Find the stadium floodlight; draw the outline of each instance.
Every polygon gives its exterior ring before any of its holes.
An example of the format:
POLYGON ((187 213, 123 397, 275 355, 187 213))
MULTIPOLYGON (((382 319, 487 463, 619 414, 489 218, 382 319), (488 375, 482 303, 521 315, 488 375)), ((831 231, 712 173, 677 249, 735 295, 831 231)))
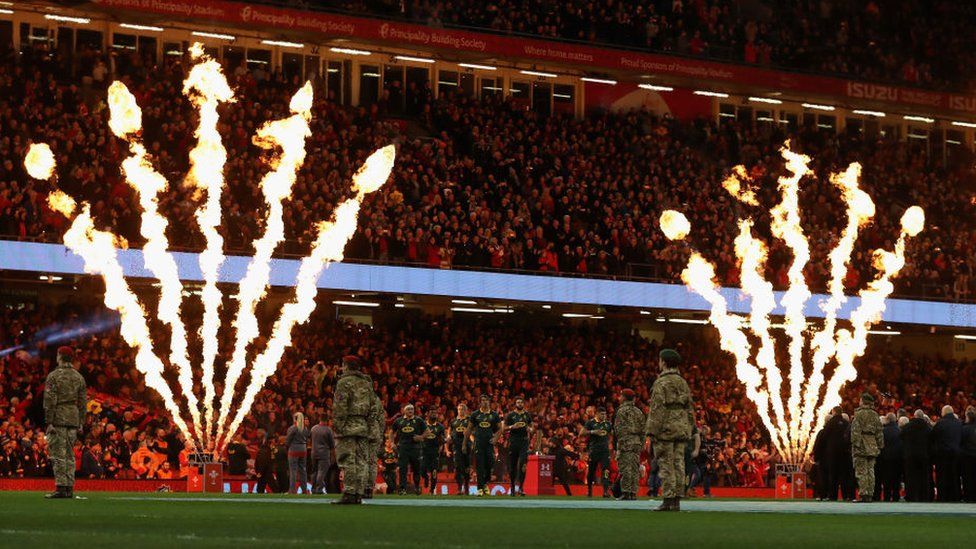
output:
POLYGON ((0 9, 0 14, 7 15, 13 15, 14 13, 14 11, 13 10, 5 9, 0 9))
POLYGON ((450 301, 454 304, 459 305, 477 305, 477 301, 472 300, 460 299, 453 299, 450 301))
POLYGON ((693 93, 696 95, 711 97, 722 98, 728 98, 729 96, 728 94, 720 92, 716 92, 704 90, 695 90, 693 93))
POLYGON ((657 85, 653 84, 639 84, 638 87, 644 89, 654 91, 659 91, 668 92, 675 91, 673 87, 657 85))
POLYGON ((808 109, 826 111, 834 111, 835 107, 833 106, 820 104, 806 103, 802 103, 802 107, 808 109))
POLYGON ((675 318, 670 318, 669 322, 681 324, 687 324, 704 325, 708 324, 708 321, 703 319, 697 319, 675 318))
POLYGON ((537 71, 527 70, 520 70, 519 72, 525 75, 541 77, 546 78, 555 78, 559 76, 557 74, 537 71))
POLYGON ((562 313, 561 317, 568 318, 590 318, 594 315, 582 313, 562 313))
POLYGON ((542 305, 542 308, 547 310, 551 310, 552 306, 547 304, 546 305, 542 305))
POLYGON ((601 84, 612 85, 616 85, 618 81, 610 79, 595 78, 589 77, 582 77, 581 81, 585 82, 601 84))
POLYGON ((887 335, 892 336, 897 335, 901 335, 901 331, 883 330, 868 330, 867 333, 871 335, 887 335))
POLYGON ((261 40, 261 44, 280 47, 293 48, 299 49, 304 48, 304 44, 292 42, 275 40, 261 40))
POLYGON ((931 124, 935 122, 935 119, 921 116, 910 115, 906 115, 902 118, 907 121, 923 122, 924 123, 931 124))
POLYGON ((460 312, 477 313, 492 314, 498 312, 505 312, 503 311, 498 311, 494 309, 473 307, 452 307, 450 310, 453 312, 460 312))
POLYGON ((42 281, 62 281, 64 277, 53 275, 41 275, 37 278, 42 281))
POLYGON ((126 23, 122 23, 118 25, 123 28, 134 30, 146 31, 151 32, 163 32, 165 29, 161 27, 155 26, 135 24, 126 23))
POLYGON ((236 37, 232 35, 218 33, 214 33, 201 31, 192 31, 191 35, 199 37, 208 38, 218 39, 223 40, 232 41, 236 40, 236 37))
POLYGON ((363 301, 341 300, 334 300, 331 302, 335 305, 345 306, 364 307, 374 308, 380 306, 380 303, 376 302, 363 301))
POLYGON ((958 334, 953 337, 956 339, 965 340, 976 341, 976 335, 970 335, 958 334))
POLYGON ((432 64, 436 62, 434 59, 425 58, 410 56, 399 55, 395 55, 394 58, 400 61, 415 62, 421 63, 432 64))
POLYGON ((467 63, 458 63, 458 67, 480 70, 494 71, 497 70, 497 67, 486 65, 467 63))
POLYGON ((92 20, 88 18, 78 17, 65 16, 53 14, 45 14, 43 18, 53 21, 73 23, 80 24, 89 24, 92 20))
POLYGON ((958 121, 954 121, 950 123, 952 126, 968 128, 976 128, 976 123, 964 122, 958 121))
POLYGON ((349 48, 333 47, 329 50, 334 53, 339 53, 344 54, 351 55, 368 56, 373 54, 369 51, 349 48))
POLYGON ((639 313, 641 315, 648 315, 648 316, 652 314, 650 311, 642 310, 640 310, 639 313))
POLYGON ((853 114, 882 118, 886 116, 886 113, 878 111, 865 110, 861 110, 852 110, 853 114))
POLYGON ((759 97, 753 96, 748 98, 749 102, 753 102, 771 104, 781 104, 784 102, 781 100, 764 97, 759 97))

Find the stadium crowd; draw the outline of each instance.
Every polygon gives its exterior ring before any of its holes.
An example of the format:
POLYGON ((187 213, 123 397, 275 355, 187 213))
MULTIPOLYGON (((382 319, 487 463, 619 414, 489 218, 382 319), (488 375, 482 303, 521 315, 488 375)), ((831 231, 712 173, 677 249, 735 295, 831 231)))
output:
MULTIPOLYGON (((769 210, 756 212, 734 203, 720 185, 734 164, 745 163, 766 204, 776 203, 775 179, 785 171, 778 150, 789 137, 794 148, 811 155, 817 176, 806 179, 803 190, 804 224, 816 257, 826 257, 845 210, 827 175, 856 160, 864 165, 863 186, 880 206, 875 224, 864 231, 845 284, 852 290, 872 277, 871 249, 892 245, 902 210, 913 203, 925 207, 929 223, 926 231, 910 245, 910 260, 896 288, 898 294, 968 301, 973 297, 973 190, 973 171, 965 150, 949 166, 928 158, 925 144, 851 132, 840 134, 814 126, 789 129, 772 125, 660 118, 648 112, 594 113, 580 120, 566 115, 541 116, 511 101, 446 94, 436 97, 428 87, 396 91, 391 83, 376 104, 354 108, 340 106, 323 92, 317 96, 308 148, 311 161, 304 164, 287 207, 285 253, 307 252, 311 228, 350 192, 350 176, 372 150, 394 141, 400 145, 392 182, 367 200, 356 236, 347 248, 347 259, 418 264, 436 268, 512 269, 550 274, 630 276, 677 282, 687 256, 683 247, 669 244, 657 228, 657 217, 664 208, 685 210, 694 225, 693 242, 717 262, 722 284, 738 283, 732 244, 737 228, 731 210, 763 218, 769 210), (414 116, 392 116, 408 103, 414 116)), ((50 184, 27 178, 21 162, 29 142, 50 142, 59 161, 58 185, 76 197, 91 201, 97 224, 113 229, 138 247, 138 202, 118 171, 126 148, 109 133, 103 90, 107 78, 105 64, 94 55, 91 85, 58 84, 55 78, 63 64, 58 55, 39 48, 0 63, 0 235, 58 241, 68 222, 45 206, 50 184)), ((187 65, 173 57, 155 67, 150 59, 113 64, 144 106, 144 139, 159 171, 174 182, 161 201, 161 210, 171 219, 168 235, 176 248, 200 249, 203 243, 192 216, 201 198, 182 181, 194 141, 195 113, 179 92, 187 65)), ((286 114, 288 99, 300 82, 277 73, 228 67, 240 92, 236 103, 222 109, 221 127, 229 153, 224 201, 224 233, 228 248, 246 253, 260 229, 264 206, 258 184, 266 168, 266 153, 251 143, 250 137, 263 122, 286 114)), ((790 257, 782 244, 773 244, 767 275, 782 289, 790 257)), ((806 275, 815 289, 824 289, 827 275, 824 260, 809 263, 806 275)))
POLYGON ((488 3, 423 0, 388 1, 380 0, 299 0, 298 4, 341 8, 357 13, 371 12, 387 16, 398 16, 433 27, 454 26, 473 27, 561 40, 607 44, 682 55, 842 76, 863 80, 894 82, 926 88, 971 91, 974 65, 974 43, 968 31, 976 14, 971 3, 942 0, 860 0, 852 2, 833 0, 753 0, 747 1, 707 0, 575 0, 560 2, 552 0, 506 0, 488 3))
MULTIPOLYGON (((405 403, 415 403, 422 418, 436 411, 443 422, 452 419, 457 403, 475 404, 481 393, 491 394, 496 411, 511 412, 516 396, 524 395, 540 439, 534 442, 533 450, 574 456, 569 466, 574 481, 585 479, 585 438, 578 432, 595 407, 606 406, 612 418, 620 389, 634 388, 638 403, 646 403, 656 367, 654 361, 659 345, 627 330, 594 325, 569 325, 551 318, 518 314, 507 320, 429 317, 409 313, 389 318, 374 327, 335 321, 327 311, 319 311, 295 336, 295 343, 262 391, 227 456, 231 473, 255 476, 271 470, 265 481, 274 489, 283 489, 287 475, 285 436, 294 412, 302 412, 313 421, 328 417, 340 357, 353 352, 363 357, 391 421, 405 403)), ((133 366, 133 353, 112 329, 72 339, 80 369, 91 387, 88 423, 76 447, 78 475, 85 478, 175 478, 188 463, 184 441, 166 418, 153 412, 162 408, 133 366)), ((695 396, 703 439, 701 456, 696 462, 713 486, 769 487, 778 458, 741 387, 728 357, 706 335, 696 334, 671 342, 686 355, 684 373, 695 396)), ((0 343, 4 349, 22 346, 0 356, 0 477, 27 477, 48 474, 39 395, 50 361, 35 335, 41 327, 56 326, 52 334, 95 324, 105 316, 91 314, 92 308, 0 308, 0 343)), ((880 412, 919 408, 933 415, 946 403, 961 411, 976 403, 976 363, 915 356, 889 345, 877 345, 858 363, 859 379, 844 389, 844 404, 852 409, 860 392, 867 390, 884 398, 880 412)), ((645 482, 654 488, 652 455, 642 457, 645 482)), ((496 463, 496 480, 505 478, 505 459, 496 463)))

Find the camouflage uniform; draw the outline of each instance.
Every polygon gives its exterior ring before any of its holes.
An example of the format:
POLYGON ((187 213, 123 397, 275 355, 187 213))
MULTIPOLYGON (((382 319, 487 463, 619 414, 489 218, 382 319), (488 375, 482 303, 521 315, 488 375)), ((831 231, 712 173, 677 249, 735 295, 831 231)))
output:
POLYGON ((367 467, 367 473, 364 482, 365 495, 366 494, 371 496, 377 474, 377 463, 379 458, 383 452, 383 446, 386 423, 386 412, 379 397, 374 393, 375 400, 373 413, 369 419, 369 459, 367 467))
POLYGON ((59 356, 57 366, 46 378, 43 403, 47 427, 46 435, 49 455, 58 489, 69 495, 74 484, 75 462, 73 447, 78 431, 83 425, 87 406, 86 383, 81 374, 72 367, 70 360, 59 356))
POLYGON ((862 404, 856 411, 851 424, 851 445, 855 475, 857 480, 861 501, 870 501, 873 497, 875 485, 875 462, 884 445, 883 427, 879 415, 873 408, 874 398, 866 394, 862 399, 862 404))
POLYGON ((680 498, 684 494, 685 472, 685 447, 691 439, 694 422, 694 413, 691 393, 688 384, 674 368, 662 372, 653 385, 651 395, 645 430, 646 435, 653 437, 654 441, 653 449, 659 465, 662 482, 662 497, 672 499, 680 498))
POLYGON ((359 499, 364 493, 369 460, 374 447, 370 439, 371 432, 374 428, 371 424, 370 418, 375 417, 378 401, 372 387, 372 382, 369 376, 348 366, 344 370, 337 384, 334 401, 334 425, 337 438, 337 462, 343 474, 344 490, 343 497, 354 496, 359 499))
POLYGON ((617 411, 614 424, 614 432, 616 436, 617 461, 620 474, 621 492, 626 496, 636 496, 638 490, 639 474, 639 460, 640 452, 643 446, 645 417, 644 413, 636 406, 632 400, 625 400, 617 411))

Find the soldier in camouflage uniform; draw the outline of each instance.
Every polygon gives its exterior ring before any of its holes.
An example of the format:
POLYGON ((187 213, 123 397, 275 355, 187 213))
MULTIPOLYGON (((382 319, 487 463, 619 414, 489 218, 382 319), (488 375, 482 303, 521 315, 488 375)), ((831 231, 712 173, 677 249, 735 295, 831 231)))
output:
POLYGON ((374 393, 375 400, 374 407, 374 412, 370 418, 370 426, 369 441, 370 445, 369 458, 365 480, 364 499, 372 499, 377 472, 378 459, 382 456, 384 448, 384 437, 386 426, 386 412, 379 397, 374 393))
POLYGON ((369 460, 372 458, 370 436, 374 428, 371 424, 371 417, 375 420, 378 404, 370 377, 359 370, 361 360, 355 356, 347 356, 342 359, 343 369, 336 388, 334 399, 334 430, 337 437, 337 462, 343 474, 343 493, 341 498, 332 503, 345 504, 361 504, 364 493, 369 460))
POLYGON ((85 378, 73 367, 73 350, 69 347, 60 347, 57 352, 57 366, 47 377, 45 384, 43 403, 47 428, 46 434, 48 445, 49 458, 52 464, 56 483, 56 490, 44 497, 51 499, 74 498, 73 492, 75 468, 74 443, 84 423, 87 403, 85 378))
POLYGON ((875 463, 877 458, 884 446, 883 428, 879 415, 874 409, 875 399, 870 393, 862 393, 860 404, 856 411, 851 426, 851 432, 850 437, 855 475, 857 480, 861 502, 872 502, 875 484, 875 463))
POLYGON ((687 383, 678 372, 681 361, 680 355, 672 349, 663 349, 659 355, 659 365, 661 373, 653 385, 645 430, 645 435, 652 437, 654 453, 659 465, 662 482, 662 494, 664 501, 657 511, 680 511, 680 498, 684 492, 685 484, 685 447, 691 439, 694 422, 694 411, 690 389, 687 383))
POLYGON ((614 431, 616 439, 616 457, 620 474, 621 500, 635 500, 637 495, 640 472, 639 458, 644 439, 645 414, 634 404, 635 394, 632 389, 624 389, 621 393, 621 404, 616 413, 614 424, 614 431))

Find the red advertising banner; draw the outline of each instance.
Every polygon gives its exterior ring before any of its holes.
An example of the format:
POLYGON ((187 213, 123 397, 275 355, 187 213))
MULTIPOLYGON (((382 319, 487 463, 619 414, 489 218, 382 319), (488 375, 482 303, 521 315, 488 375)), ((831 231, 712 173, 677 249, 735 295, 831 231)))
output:
POLYGON ((637 72, 693 78, 705 81, 731 83, 773 90, 789 91, 970 113, 976 113, 976 96, 943 93, 903 87, 851 81, 839 78, 784 72, 746 65, 740 65, 654 54, 450 29, 439 29, 413 24, 218 0, 94 0, 95 4, 110 8, 132 10, 188 19, 202 19, 201 23, 219 22, 280 30, 309 31, 335 36, 385 42, 397 45, 458 50, 493 57, 521 58, 544 62, 570 63, 600 69, 621 69, 637 72))

